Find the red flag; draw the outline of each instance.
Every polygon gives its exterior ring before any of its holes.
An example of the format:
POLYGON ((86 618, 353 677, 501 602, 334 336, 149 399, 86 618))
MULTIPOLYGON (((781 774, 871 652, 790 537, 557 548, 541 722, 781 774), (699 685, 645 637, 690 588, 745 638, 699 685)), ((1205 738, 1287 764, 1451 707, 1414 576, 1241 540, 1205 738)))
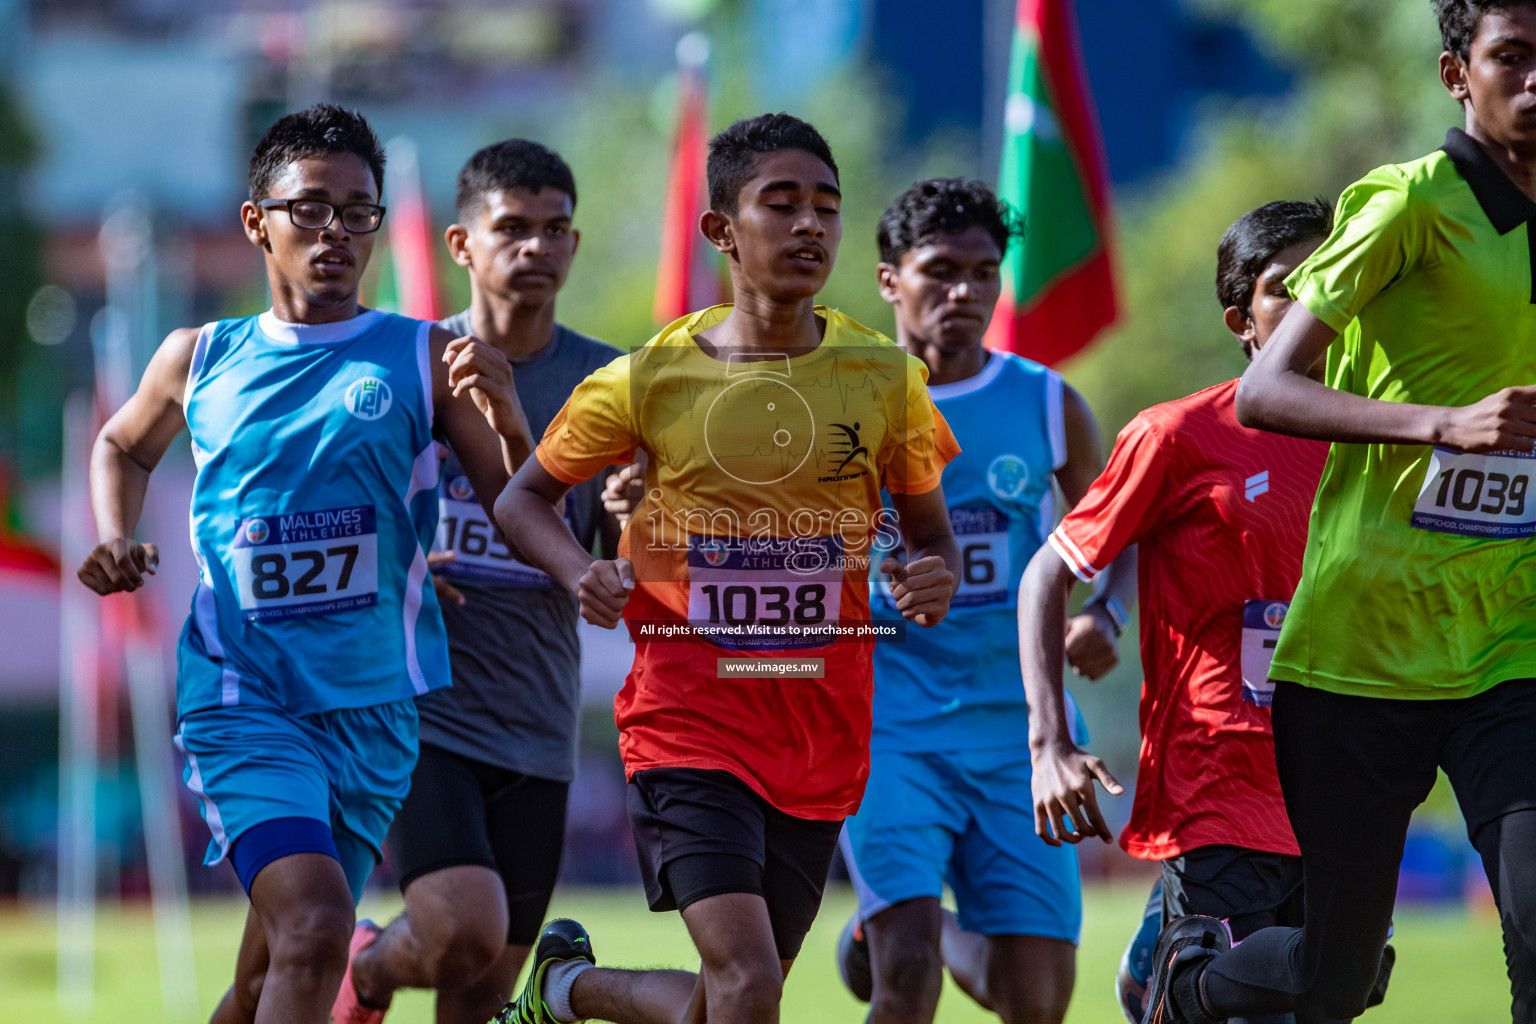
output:
POLYGON ((385 183, 385 200, 391 261, 394 269, 395 310, 404 316, 431 321, 440 317, 434 270, 434 256, 438 240, 433 234, 419 170, 415 144, 405 137, 397 137, 388 143, 389 167, 385 183))
POLYGON ((1003 267, 1003 294, 985 340, 990 347, 1016 352, 1051 366, 1086 347, 1101 330, 1115 322, 1119 314, 1113 266, 1109 187, 1102 141, 1087 84, 1071 0, 1019 0, 1005 111, 1004 140, 998 192, 1026 216, 1026 237, 1009 252, 1003 267))
POLYGON ((704 67, 708 52, 708 39, 695 32, 678 43, 678 114, 674 137, 663 218, 661 251, 653 307, 653 319, 660 325, 722 301, 717 256, 698 229, 699 217, 707 207, 706 167, 709 126, 707 83, 704 67))

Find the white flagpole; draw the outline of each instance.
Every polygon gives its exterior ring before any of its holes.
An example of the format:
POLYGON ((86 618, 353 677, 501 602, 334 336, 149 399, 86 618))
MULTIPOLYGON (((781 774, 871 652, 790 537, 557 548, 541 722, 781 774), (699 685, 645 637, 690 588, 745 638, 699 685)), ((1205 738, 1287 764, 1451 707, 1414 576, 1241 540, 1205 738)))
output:
POLYGON ((96 890, 96 796, 98 751, 99 619, 98 599, 74 579, 74 571, 94 546, 88 494, 88 465, 92 423, 92 400, 87 394, 77 392, 65 402, 63 430, 60 722, 60 806, 57 937, 58 950, 57 999, 63 1010, 84 1017, 93 1011, 96 890))
POLYGON ((125 655, 144 836, 149 870, 162 1000, 167 1019, 191 1020, 197 1013, 197 989, 182 833, 176 805, 177 782, 166 754, 166 732, 171 722, 163 655, 160 645, 140 620, 127 639, 125 655))

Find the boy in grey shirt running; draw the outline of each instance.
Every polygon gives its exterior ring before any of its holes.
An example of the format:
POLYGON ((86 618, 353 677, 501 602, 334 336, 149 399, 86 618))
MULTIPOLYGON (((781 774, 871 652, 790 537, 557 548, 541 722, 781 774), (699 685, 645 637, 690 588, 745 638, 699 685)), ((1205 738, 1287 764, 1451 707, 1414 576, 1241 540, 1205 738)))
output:
MULTIPOLYGON (((514 558, 450 452, 443 470, 438 544, 434 556, 450 648, 454 686, 420 699, 421 753, 410 792, 389 835, 389 851, 405 897, 406 911, 383 929, 361 921, 353 938, 350 970, 332 1015, 333 1024, 378 1024, 398 987, 436 988, 438 1024, 480 1024, 499 1010, 538 934, 559 869, 569 786, 575 771, 579 700, 578 605, 573 596, 543 573, 514 558)), ((473 334, 508 356, 533 437, 540 437, 578 383, 621 353, 555 322, 555 302, 580 240, 571 223, 577 193, 570 169, 556 153, 534 142, 512 139, 485 147, 472 156, 458 175, 457 222, 445 233, 452 256, 471 273, 471 308, 441 322, 455 336, 473 334)), ((573 535, 586 548, 600 537, 608 558, 616 548, 619 524, 604 512, 601 478, 572 490, 564 511, 573 535)))

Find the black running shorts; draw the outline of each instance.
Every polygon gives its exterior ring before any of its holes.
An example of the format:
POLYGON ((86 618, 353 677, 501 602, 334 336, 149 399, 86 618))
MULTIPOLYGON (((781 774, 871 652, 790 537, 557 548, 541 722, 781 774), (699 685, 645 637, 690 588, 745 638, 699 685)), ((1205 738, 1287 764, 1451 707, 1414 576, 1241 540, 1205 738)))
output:
POLYGON ((532 945, 538 937, 558 874, 562 850, 569 783, 535 777, 472 760, 423 743, 409 792, 388 833, 387 847, 403 893, 418 877, 450 867, 472 865, 489 868, 499 874, 505 890, 509 914, 508 944, 532 945))
POLYGON ((766 903, 780 960, 794 960, 818 910, 843 822, 802 819, 778 810, 730 773, 716 769, 660 768, 638 771, 628 785, 627 804, 650 908, 654 911, 682 910, 704 898, 729 893, 748 893, 762 897, 766 903))
POLYGON ((1301 926, 1303 913, 1301 857, 1226 845, 1206 845, 1162 862, 1164 925, 1172 918, 1194 914, 1227 919, 1235 940, 1240 940, 1260 928, 1275 926, 1301 926))

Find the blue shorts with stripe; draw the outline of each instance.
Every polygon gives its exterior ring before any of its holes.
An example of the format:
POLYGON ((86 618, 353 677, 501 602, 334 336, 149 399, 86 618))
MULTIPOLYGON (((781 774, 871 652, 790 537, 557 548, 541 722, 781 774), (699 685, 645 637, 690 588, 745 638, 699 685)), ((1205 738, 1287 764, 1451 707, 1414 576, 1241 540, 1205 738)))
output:
MULTIPOLYGON (((204 863, 212 866, 227 858, 234 843, 255 825, 284 818, 309 818, 325 823, 337 839, 354 838, 346 847, 367 849, 377 864, 388 829, 408 790, 417 755, 417 716, 414 698, 376 705, 296 716, 266 704, 239 704, 187 713, 179 720, 175 743, 184 756, 184 781, 201 802, 203 815, 212 835, 204 863)), ((350 880, 357 867, 343 863, 350 880)))
POLYGON ((1077 943, 1081 929, 1082 903, 1076 851, 1072 846, 1050 847, 1035 835, 1028 750, 1013 746, 940 752, 873 751, 865 797, 857 815, 847 820, 841 844, 858 896, 860 917, 866 920, 887 907, 913 898, 941 897, 945 883, 954 891, 961 928, 978 933, 1032 935, 1077 943))

